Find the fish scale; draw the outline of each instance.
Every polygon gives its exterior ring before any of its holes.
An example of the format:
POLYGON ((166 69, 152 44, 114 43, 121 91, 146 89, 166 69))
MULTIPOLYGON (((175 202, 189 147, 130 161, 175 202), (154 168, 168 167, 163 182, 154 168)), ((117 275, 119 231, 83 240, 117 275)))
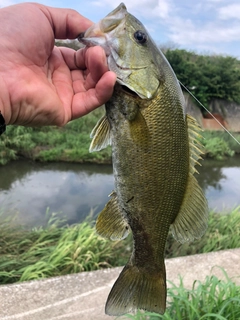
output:
POLYGON ((106 104, 106 115, 98 122, 91 135, 93 139, 89 151, 98 151, 110 144, 112 148, 113 171, 115 180, 115 190, 110 196, 110 200, 98 217, 95 230, 102 236, 113 240, 124 239, 131 230, 133 237, 133 251, 128 262, 117 279, 108 297, 105 310, 107 314, 117 316, 140 309, 163 314, 166 307, 166 274, 164 260, 164 252, 168 233, 171 228, 174 237, 182 243, 200 238, 207 228, 208 209, 206 200, 193 174, 203 148, 197 139, 200 135, 200 128, 195 119, 185 114, 185 107, 183 95, 174 72, 141 23, 127 11, 124 3, 120 5, 98 23, 90 27, 79 40, 88 46, 101 45, 106 52, 109 69, 117 73, 117 81, 112 97, 106 104))

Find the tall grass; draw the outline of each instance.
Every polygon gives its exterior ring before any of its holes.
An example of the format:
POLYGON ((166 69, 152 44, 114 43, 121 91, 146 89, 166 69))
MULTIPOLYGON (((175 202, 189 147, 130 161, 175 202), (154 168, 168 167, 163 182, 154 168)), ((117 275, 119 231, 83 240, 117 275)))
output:
MULTIPOLYGON (((103 107, 95 110, 86 116, 68 123, 66 126, 60 128, 55 126, 36 128, 32 128, 17 126, 7 126, 7 133, 1 136, 0 145, 0 165, 5 164, 9 161, 17 159, 20 155, 35 160, 44 161, 59 161, 111 163, 111 150, 109 147, 99 152, 89 153, 89 146, 91 141, 90 136, 91 131, 99 119, 105 111, 103 107)), ((204 138, 202 142, 205 146, 206 152, 206 156, 221 160, 226 157, 234 155, 236 153, 240 153, 240 147, 229 134, 225 132, 213 131, 204 131, 202 134, 204 138)), ((234 133, 239 142, 240 140, 240 134, 234 133)))
POLYGON ((142 320, 155 320, 159 319, 166 320, 216 320, 216 319, 223 320, 240 320, 240 286, 237 286, 227 275, 223 270, 225 276, 225 280, 219 280, 216 276, 206 277, 205 282, 195 281, 191 289, 185 288, 182 279, 180 279, 180 284, 176 285, 169 281, 168 298, 168 304, 167 309, 164 315, 160 315, 148 312, 143 313, 139 311, 136 315, 128 315, 123 319, 142 320))
POLYGON ((54 219, 46 229, 39 228, 29 231, 19 227, 12 227, 8 221, 0 223, 0 284, 11 283, 22 281, 44 278, 74 273, 78 272, 95 270, 106 267, 115 266, 115 260, 113 252, 118 249, 118 243, 113 243, 97 236, 91 223, 87 221, 80 224, 70 226, 66 225, 59 228, 59 221, 54 219))
MULTIPOLYGON (((70 225, 64 225, 63 221, 58 219, 57 215, 53 215, 45 229, 40 228, 36 228, 32 230, 26 230, 22 227, 17 227, 13 225, 12 221, 7 220, 0 222, 0 284, 16 282, 62 275, 78 272, 96 270, 102 268, 114 266, 121 266, 125 264, 129 258, 132 247, 131 235, 124 240, 115 242, 109 241, 97 236, 93 222, 86 221, 80 224, 70 225)), ((166 258, 181 256, 199 253, 203 253, 225 249, 240 248, 240 206, 230 214, 222 215, 214 213, 210 213, 209 226, 207 232, 201 239, 190 244, 186 244, 182 245, 177 242, 169 235, 166 245, 166 258)))
POLYGON ((103 106, 95 110, 86 116, 76 120, 72 121, 65 126, 60 128, 55 126, 51 126, 38 128, 32 128, 17 126, 8 126, 6 134, 1 136, 0 145, 0 164, 5 164, 9 161, 17 159, 20 155, 35 160, 44 161, 61 161, 111 163, 111 151, 109 147, 99 152, 89 153, 90 140, 90 132, 104 112, 103 106))
POLYGON ((170 258, 178 256, 192 255, 198 253, 205 253, 209 252, 222 250, 227 249, 240 248, 240 207, 236 207, 231 213, 227 214, 221 214, 214 212, 210 212, 208 226, 206 233, 204 234, 202 238, 191 243, 180 244, 174 240, 171 234, 169 235, 166 247, 166 257, 170 258))

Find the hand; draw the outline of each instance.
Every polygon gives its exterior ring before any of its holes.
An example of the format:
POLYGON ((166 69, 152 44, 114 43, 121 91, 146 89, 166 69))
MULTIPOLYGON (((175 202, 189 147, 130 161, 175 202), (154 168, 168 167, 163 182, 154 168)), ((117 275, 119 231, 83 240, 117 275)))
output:
POLYGON ((84 115, 103 104, 111 97, 116 79, 114 72, 108 71, 105 54, 102 48, 98 47, 86 48, 75 51, 69 48, 54 47, 54 39, 73 39, 92 25, 91 21, 85 18, 73 10, 53 8, 38 4, 26 3, 7 7, 0 9, 0 109, 7 124, 15 124, 32 126, 41 125, 64 125, 69 121, 84 115))

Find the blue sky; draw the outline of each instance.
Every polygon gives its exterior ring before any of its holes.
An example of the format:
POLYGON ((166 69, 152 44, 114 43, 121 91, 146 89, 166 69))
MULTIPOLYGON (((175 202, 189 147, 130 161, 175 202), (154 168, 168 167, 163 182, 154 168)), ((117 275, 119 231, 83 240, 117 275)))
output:
MULTIPOLYGON (((129 12, 136 16, 146 27, 157 44, 167 46, 180 48, 206 54, 216 54, 231 55, 240 59, 240 0, 199 0, 197 1, 189 0, 126 0, 124 2, 127 7, 129 12)), ((83 15, 96 22, 102 18, 118 5, 122 0, 71 0, 43 0, 38 2, 51 6, 60 7, 68 7, 77 10, 83 15)), ((1 7, 25 1, 9 0, 0 0, 0 7, 1 7)))

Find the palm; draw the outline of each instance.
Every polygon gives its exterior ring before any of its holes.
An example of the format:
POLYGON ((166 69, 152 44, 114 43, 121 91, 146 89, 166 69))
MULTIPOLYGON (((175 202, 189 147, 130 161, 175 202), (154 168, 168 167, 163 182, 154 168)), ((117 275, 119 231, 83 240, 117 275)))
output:
MULTIPOLYGON (((17 5, 17 11, 13 12, 15 23, 7 30, 5 51, 0 62, 3 66, 0 73, 0 82, 1 77, 8 90, 12 109, 10 120, 5 118, 7 122, 25 125, 46 125, 53 124, 62 125, 73 119, 89 112, 110 98, 115 79, 115 75, 107 70, 104 53, 101 48, 91 48, 76 52, 72 49, 54 47, 54 37, 64 38, 65 37, 74 38, 82 31, 72 16, 73 26, 66 25, 66 14, 64 10, 48 8, 40 5, 32 4, 17 5)), ((85 19, 84 29, 92 23, 85 19)))

